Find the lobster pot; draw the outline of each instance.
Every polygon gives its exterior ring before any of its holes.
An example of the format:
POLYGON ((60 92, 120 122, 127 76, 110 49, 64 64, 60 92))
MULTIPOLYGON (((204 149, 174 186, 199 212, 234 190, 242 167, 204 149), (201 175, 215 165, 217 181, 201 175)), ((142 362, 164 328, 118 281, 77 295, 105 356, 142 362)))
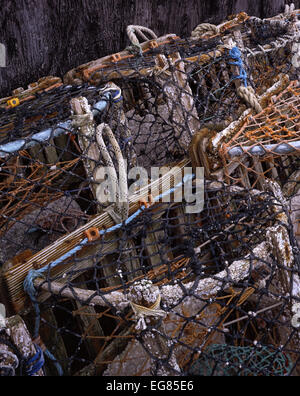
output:
MULTIPOLYGON (((233 184, 240 183, 249 188, 262 188, 265 179, 272 179, 277 181, 283 186, 290 180, 291 176, 299 167, 299 102, 298 104, 299 84, 297 81, 293 81, 278 95, 274 97, 270 105, 265 108, 262 113, 244 117, 238 127, 238 130, 230 127, 227 130, 230 134, 223 133, 224 139, 220 138, 218 145, 219 153, 222 163, 225 168, 224 174, 228 183, 233 184)), ((213 140, 213 144, 218 140, 218 136, 213 140)))
POLYGON ((244 23, 240 30, 240 43, 243 48, 243 56, 249 72, 251 73, 252 83, 258 95, 261 95, 277 81, 278 75, 282 73, 287 74, 294 80, 299 78, 299 64, 297 60, 298 47, 299 43, 299 25, 298 20, 299 14, 299 10, 294 10, 292 13, 279 15, 272 18, 262 19, 255 17, 249 17, 244 23))
POLYGON ((9 316, 17 319, 31 349, 24 352, 23 343, 15 340, 8 329, 15 321, 6 322, 0 315, 0 371, 22 375, 22 368, 34 375, 156 375, 288 375, 298 373, 299 349, 298 324, 300 289, 299 266, 299 96, 299 83, 295 78, 298 67, 290 64, 294 53, 292 42, 297 33, 295 12, 262 22, 243 13, 233 17, 208 33, 183 39, 171 34, 134 45, 121 52, 80 66, 68 72, 62 81, 52 76, 41 80, 25 89, 18 89, 0 102, 0 295, 9 316), (17 368, 17 359, 24 364, 17 368))
MULTIPOLYGON (((39 304, 43 319, 40 332, 46 345, 60 362, 66 374, 86 375, 91 373, 99 375, 150 375, 151 361, 158 361, 160 356, 153 355, 147 339, 140 340, 133 314, 129 307, 121 309, 117 303, 118 299, 131 294, 133 283, 147 279, 160 289, 163 309, 166 315, 164 322, 164 348, 171 352, 169 364, 176 358, 176 368, 181 374, 195 372, 195 365, 202 356, 209 357, 209 365, 224 363, 209 353, 213 345, 226 345, 228 349, 235 347, 254 349, 258 340, 270 351, 279 349, 282 343, 287 343, 286 359, 294 363, 298 357, 297 346, 297 336, 291 324, 292 314, 289 303, 284 298, 286 288, 291 287, 289 274, 292 270, 295 283, 299 272, 291 267, 294 263, 293 240, 288 237, 289 227, 284 205, 271 188, 269 192, 254 191, 249 197, 248 190, 218 182, 208 182, 204 189, 205 203, 202 212, 185 216, 184 228, 179 226, 172 212, 180 207, 184 213, 188 204, 158 204, 147 209, 128 224, 96 241, 91 241, 77 254, 46 272, 46 280, 41 280, 38 287, 39 304), (108 281, 103 275, 103 266, 112 266, 115 280, 114 286, 106 287, 108 281), (140 265, 133 273, 128 263, 134 260, 140 265), (254 310, 263 312, 257 316, 247 315, 254 310), (126 246, 126 241, 134 241, 134 247, 126 246), (50 334, 55 337, 57 343, 53 344, 50 334), (277 237, 284 241, 284 248, 280 243, 277 237), (96 360, 90 365, 91 358, 96 360)), ((10 302, 22 312, 27 300, 22 289, 17 287, 28 265, 44 255, 35 255, 34 260, 27 260, 26 264, 13 267, 5 275, 5 282, 10 294, 10 302)), ((271 354, 268 366, 263 373, 276 376, 276 354, 271 354)), ((160 323, 149 322, 154 335, 156 330, 160 331, 160 323)), ((251 368, 246 361, 243 365, 243 371, 251 368)), ((23 317, 30 323, 30 314, 23 317)), ((53 371, 49 362, 48 370, 53 371)))

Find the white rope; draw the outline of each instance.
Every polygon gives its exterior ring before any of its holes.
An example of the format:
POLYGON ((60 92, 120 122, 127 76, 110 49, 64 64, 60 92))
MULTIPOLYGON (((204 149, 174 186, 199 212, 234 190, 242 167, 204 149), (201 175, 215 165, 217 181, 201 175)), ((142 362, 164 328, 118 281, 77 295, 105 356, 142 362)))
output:
POLYGON ((258 113, 259 113, 263 110, 253 89, 251 86, 246 87, 242 85, 237 88, 237 92, 239 96, 243 99, 258 113))
POLYGON ((162 310, 159 309, 159 308, 161 301, 161 295, 159 294, 157 299, 155 303, 150 307, 147 307, 136 304, 130 300, 130 304, 134 312, 137 322, 136 329, 139 330, 144 330, 147 328, 145 320, 145 317, 164 317, 166 316, 166 312, 162 310))
POLYGON ((157 35, 150 29, 149 28, 137 25, 129 25, 126 30, 130 41, 133 45, 138 46, 140 45, 140 41, 137 37, 137 33, 144 41, 148 41, 152 39, 157 39, 157 35), (150 37, 149 39, 144 33, 148 34, 150 37))
POLYGON ((201 23, 195 28, 191 34, 191 38, 192 37, 196 39, 202 38, 204 36, 210 37, 215 35, 219 34, 220 30, 221 29, 217 26, 213 24, 207 23, 201 23))
MULTIPOLYGON (((116 204, 117 214, 121 216, 122 221, 128 218, 129 209, 128 194, 128 190, 126 168, 125 162, 119 145, 109 125, 102 123, 97 127, 96 134, 96 138, 100 152, 110 175, 113 186, 116 186, 116 204), (117 173, 110 155, 103 139, 103 134, 106 134, 113 148, 119 167, 119 179, 118 181, 117 173)), ((96 195, 98 198, 99 189, 98 187, 96 190, 96 195)))
POLYGON ((286 4, 285 7, 284 14, 285 16, 289 16, 294 12, 295 8, 295 7, 294 3, 289 4, 291 5, 286 4))
MULTIPOLYGON (((240 97, 244 100, 258 113, 259 113, 263 110, 255 93, 254 89, 250 86, 244 87, 246 86, 241 85, 237 88, 237 92, 240 97)), ((229 38, 226 42, 222 47, 223 47, 229 50, 235 47, 236 46, 236 42, 231 38, 229 38)))
MULTIPOLYGON (((93 149, 97 157, 101 154, 109 177, 111 182, 111 187, 116 189, 111 191, 117 204, 112 207, 108 208, 108 212, 117 224, 128 218, 129 209, 126 167, 122 152, 118 143, 111 129, 108 125, 103 123, 98 126, 95 134, 95 128, 93 114, 86 98, 79 98, 81 107, 85 114, 77 114, 72 117, 72 126, 79 129, 84 139, 90 139, 85 142, 88 149, 88 153, 93 149), (114 164, 102 136, 104 134, 106 134, 113 148, 119 167, 119 181, 114 164), (97 146, 93 147, 93 142, 91 141, 96 133, 97 146)), ((104 178, 103 172, 104 168, 102 167, 96 167, 93 171, 93 177, 95 184, 104 178)), ((98 202, 103 203, 104 201, 102 195, 102 185, 98 184, 95 194, 98 202)), ((102 91, 103 92, 112 88, 111 86, 106 85, 102 91)), ((101 159, 93 156, 94 161, 101 159)))

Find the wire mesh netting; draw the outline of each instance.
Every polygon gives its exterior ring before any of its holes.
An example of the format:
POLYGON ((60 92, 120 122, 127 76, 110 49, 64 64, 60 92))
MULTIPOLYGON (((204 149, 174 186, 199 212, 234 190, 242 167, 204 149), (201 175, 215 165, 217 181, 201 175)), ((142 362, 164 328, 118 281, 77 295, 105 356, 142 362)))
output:
POLYGON ((1 298, 10 317, 0 323, 0 375, 195 375, 199 376, 238 375, 262 375, 275 376, 298 375, 299 346, 300 282, 299 254, 300 230, 299 112, 298 11, 290 7, 281 15, 264 21, 242 13, 218 26, 202 24, 185 40, 171 34, 139 44, 129 27, 129 36, 133 45, 121 53, 83 65, 67 73, 64 80, 48 77, 0 101, 0 222, 1 298), (112 200, 110 188, 114 181, 119 185, 112 200))

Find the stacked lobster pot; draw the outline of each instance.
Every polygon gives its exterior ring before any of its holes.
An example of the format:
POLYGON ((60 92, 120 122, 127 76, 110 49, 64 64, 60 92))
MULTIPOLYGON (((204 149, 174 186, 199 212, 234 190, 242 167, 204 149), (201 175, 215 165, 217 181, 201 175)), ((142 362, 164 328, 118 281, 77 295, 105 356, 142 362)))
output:
POLYGON ((299 88, 299 11, 288 5, 280 15, 264 20, 241 13, 219 25, 201 24, 185 40, 171 33, 159 38, 151 29, 132 25, 126 30, 131 44, 123 51, 82 65, 68 72, 63 79, 48 76, 0 101, 0 299, 0 375, 297 375, 299 355, 298 323, 300 296, 299 252, 300 186, 299 155, 300 149, 299 88))

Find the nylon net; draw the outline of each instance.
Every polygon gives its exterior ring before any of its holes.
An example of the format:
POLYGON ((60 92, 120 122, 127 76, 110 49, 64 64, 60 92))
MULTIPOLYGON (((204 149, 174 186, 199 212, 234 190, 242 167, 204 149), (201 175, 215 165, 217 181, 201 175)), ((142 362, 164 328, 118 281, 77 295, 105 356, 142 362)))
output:
POLYGON ((298 375, 299 365, 300 264, 299 260, 300 180, 299 162, 300 142, 299 95, 299 12, 291 7, 279 16, 263 20, 240 13, 219 26, 200 24, 188 39, 170 35, 138 43, 129 31, 132 45, 123 52, 85 64, 67 73, 63 81, 55 77, 44 78, 0 101, 0 296, 10 319, 0 321, 0 375, 48 375, 105 376, 120 375, 275 376, 298 375), (117 182, 119 188, 110 196, 112 182, 117 182))

